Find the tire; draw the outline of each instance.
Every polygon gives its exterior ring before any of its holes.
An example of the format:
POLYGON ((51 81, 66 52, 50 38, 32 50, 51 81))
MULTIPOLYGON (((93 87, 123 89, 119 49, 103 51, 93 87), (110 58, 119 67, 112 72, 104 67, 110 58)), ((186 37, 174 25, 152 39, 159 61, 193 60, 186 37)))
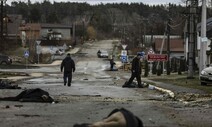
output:
POLYGON ((6 61, 2 61, 0 64, 7 64, 7 62, 6 61))
POLYGON ((11 63, 9 62, 5 63, 8 65, 11 65, 11 63))
POLYGON ((201 82, 202 87, 203 86, 207 85, 207 83, 203 82, 201 82))

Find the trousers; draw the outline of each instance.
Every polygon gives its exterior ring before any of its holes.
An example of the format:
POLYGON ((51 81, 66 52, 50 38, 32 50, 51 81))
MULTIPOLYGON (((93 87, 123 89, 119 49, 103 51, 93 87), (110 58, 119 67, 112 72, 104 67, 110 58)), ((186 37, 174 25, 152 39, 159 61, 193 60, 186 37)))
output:
POLYGON ((141 83, 141 78, 140 74, 132 72, 131 76, 127 84, 130 85, 133 81, 135 77, 138 83, 138 86, 142 86, 141 83))
POLYGON ((68 86, 69 85, 70 85, 72 81, 72 72, 64 72, 64 78, 63 76, 64 80, 64 84, 66 84, 68 79, 68 86))

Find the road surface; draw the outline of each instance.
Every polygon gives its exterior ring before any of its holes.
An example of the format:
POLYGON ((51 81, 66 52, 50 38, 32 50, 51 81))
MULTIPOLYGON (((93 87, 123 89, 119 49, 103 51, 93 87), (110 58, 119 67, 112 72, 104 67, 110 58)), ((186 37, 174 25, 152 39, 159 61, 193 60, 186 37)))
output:
POLYGON ((120 69, 117 71, 107 71, 109 67, 109 61, 106 59, 98 58, 96 54, 99 49, 107 50, 110 54, 113 52, 114 40, 105 40, 83 44, 81 51, 76 54, 72 54, 72 58, 76 61, 76 71, 73 75, 72 87, 63 86, 62 74, 60 71, 60 65, 46 66, 38 69, 14 70, 12 71, 26 71, 29 73, 34 73, 34 72, 42 74, 38 77, 27 79, 17 82, 22 89, 5 90, 0 90, 0 97, 4 97, 15 96, 25 89, 36 88, 40 88, 50 93, 50 95, 60 103, 34 103, 30 102, 26 103, 7 101, 0 101, 0 119, 1 127, 70 127, 77 123, 91 123, 102 119, 108 115, 114 108, 125 108, 131 111, 143 121, 145 127, 159 127, 157 126, 166 127, 211 127, 212 124, 211 119, 211 106, 205 105, 201 106, 195 105, 191 105, 178 101, 173 100, 164 94, 152 89, 144 88, 122 88, 123 83, 130 77, 130 73, 120 69))

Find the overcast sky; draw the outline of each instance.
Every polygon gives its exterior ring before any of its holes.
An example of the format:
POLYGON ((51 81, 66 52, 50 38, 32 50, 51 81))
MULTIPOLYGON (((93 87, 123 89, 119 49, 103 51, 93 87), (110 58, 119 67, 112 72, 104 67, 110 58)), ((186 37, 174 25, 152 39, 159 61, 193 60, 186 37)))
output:
MULTIPOLYGON (((92 5, 95 4, 104 3, 102 4, 107 3, 122 3, 120 2, 126 3, 135 2, 133 3, 138 3, 142 2, 142 3, 151 5, 156 4, 166 4, 171 3, 178 4, 182 4, 182 0, 49 0, 47 1, 54 2, 52 1, 59 2, 68 2, 66 1, 73 2, 86 2, 92 5)), ((19 1, 26 2, 29 0, 7 0, 7 4, 11 5, 9 4, 13 1, 19 1)), ((30 0, 32 3, 37 2, 41 2, 44 0, 30 0)))

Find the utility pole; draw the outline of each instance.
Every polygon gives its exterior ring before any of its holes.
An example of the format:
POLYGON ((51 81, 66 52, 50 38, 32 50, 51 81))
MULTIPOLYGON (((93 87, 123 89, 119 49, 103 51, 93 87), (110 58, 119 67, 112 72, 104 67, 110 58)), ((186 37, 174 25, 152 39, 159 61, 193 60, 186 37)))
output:
POLYGON ((189 14, 188 18, 189 17, 188 23, 187 27, 188 25, 188 77, 186 78, 191 79, 195 78, 194 77, 194 71, 195 55, 194 51, 195 47, 195 37, 196 33, 195 29, 196 25, 195 21, 196 17, 198 4, 198 0, 190 0, 189 5, 189 14))
POLYGON ((3 24, 4 26, 3 21, 3 0, 1 0, 1 6, 0 4, 1 8, 1 12, 0 16, 1 20, 0 18, 1 22, 1 34, 0 32, 1 36, 0 34, 1 42, 3 42, 3 24))
POLYGON ((72 34, 73 38, 73 44, 76 45, 76 32, 75 34, 76 30, 76 23, 75 20, 72 26, 74 27, 72 27, 72 31, 73 35, 72 34))
POLYGON ((170 75, 170 26, 171 22, 170 15, 170 3, 169 5, 169 11, 168 9, 169 18, 167 24, 167 58, 168 56, 167 65, 167 75, 170 75))
POLYGON ((199 69, 199 73, 201 73, 201 72, 206 66, 206 56, 207 44, 206 29, 206 0, 202 0, 202 10, 201 25, 201 39, 200 44, 201 42, 200 47, 200 62, 199 69))
POLYGON ((167 65, 167 75, 170 75, 170 18, 168 19, 167 28, 167 58, 168 56, 167 65))

